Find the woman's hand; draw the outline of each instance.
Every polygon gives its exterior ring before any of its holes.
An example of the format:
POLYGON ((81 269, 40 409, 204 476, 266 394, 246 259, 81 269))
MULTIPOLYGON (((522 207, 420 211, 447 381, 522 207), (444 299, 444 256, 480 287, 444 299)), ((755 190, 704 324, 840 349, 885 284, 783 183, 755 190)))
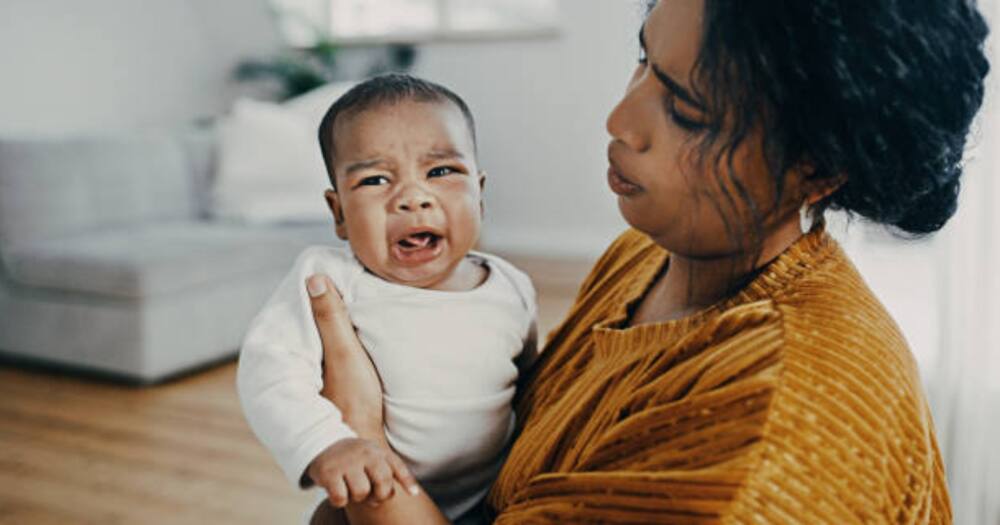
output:
POLYGON ((316 274, 310 277, 305 283, 310 297, 313 315, 323 345, 323 388, 320 394, 332 401, 342 412, 345 422, 362 438, 387 445, 383 428, 382 384, 370 358, 357 337, 346 307, 331 280, 325 275, 316 274))
MULTIPOLYGON (((345 420, 358 434, 361 439, 378 443, 389 459, 397 459, 388 444, 384 433, 382 409, 382 385, 374 366, 356 335, 347 310, 331 280, 326 275, 313 275, 306 282, 312 309, 323 347, 323 374, 324 384, 321 394, 335 403, 343 414, 345 420)), ((418 523, 445 525, 448 521, 399 460, 394 469, 394 486, 390 496, 383 499, 385 489, 376 489, 375 497, 368 496, 366 504, 352 503, 345 508, 351 525, 406 524, 418 523)), ((323 479, 325 471, 328 475, 331 471, 318 464, 310 475, 323 479)), ((329 517, 331 508, 320 506, 313 520, 329 517)), ((343 500, 338 495, 337 504, 343 500)), ((363 487, 365 481, 358 481, 363 487)), ((365 473, 370 474, 366 466, 365 473)))

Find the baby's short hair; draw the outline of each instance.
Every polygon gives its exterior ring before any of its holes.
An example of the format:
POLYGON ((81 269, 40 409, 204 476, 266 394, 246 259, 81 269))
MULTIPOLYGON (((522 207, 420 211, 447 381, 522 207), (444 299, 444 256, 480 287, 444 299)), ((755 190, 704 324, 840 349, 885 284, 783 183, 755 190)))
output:
POLYGON ((318 138, 323 158, 331 184, 336 188, 334 168, 334 141, 333 133, 335 121, 342 114, 353 113, 406 101, 431 102, 452 102, 460 109, 466 121, 475 149, 476 143, 475 123, 471 112, 464 100, 450 89, 433 82, 402 73, 390 73, 377 76, 357 84, 334 102, 323 117, 318 130, 318 138))

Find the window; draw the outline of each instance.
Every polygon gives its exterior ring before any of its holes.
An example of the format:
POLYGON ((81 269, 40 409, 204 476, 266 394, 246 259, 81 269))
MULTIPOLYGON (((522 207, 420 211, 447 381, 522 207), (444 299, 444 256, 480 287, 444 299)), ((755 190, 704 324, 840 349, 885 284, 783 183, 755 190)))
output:
POLYGON ((292 45, 307 46, 314 44, 318 36, 328 35, 336 43, 349 44, 438 41, 445 40, 543 36, 555 33, 558 17, 558 0, 270 0, 277 12, 282 31, 292 45))

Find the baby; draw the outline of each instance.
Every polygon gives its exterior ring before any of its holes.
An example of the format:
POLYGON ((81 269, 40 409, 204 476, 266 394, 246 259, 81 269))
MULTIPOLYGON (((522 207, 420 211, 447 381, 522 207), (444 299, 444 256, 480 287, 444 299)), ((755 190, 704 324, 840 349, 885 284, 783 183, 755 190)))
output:
MULTIPOLYGON (((449 519, 455 520, 480 502, 498 472, 515 423, 511 403, 519 373, 535 357, 535 292, 527 276, 499 257, 471 251, 479 236, 482 212, 481 195, 485 175, 477 166, 474 121, 463 99, 442 86, 402 74, 379 76, 356 86, 331 105, 319 128, 320 145, 333 188, 325 193, 340 238, 349 241, 350 250, 316 245, 305 250, 249 329, 242 346, 237 381, 242 406, 253 431, 277 459, 289 480, 304 488, 320 482, 330 495, 382 465, 367 464, 354 432, 343 421, 339 409, 322 395, 322 348, 304 282, 315 273, 331 277, 382 380, 386 439, 449 519), (346 465, 334 479, 312 480, 309 473, 321 471, 323 463, 346 465)), ((352 500, 364 499, 372 483, 353 483, 352 500)))

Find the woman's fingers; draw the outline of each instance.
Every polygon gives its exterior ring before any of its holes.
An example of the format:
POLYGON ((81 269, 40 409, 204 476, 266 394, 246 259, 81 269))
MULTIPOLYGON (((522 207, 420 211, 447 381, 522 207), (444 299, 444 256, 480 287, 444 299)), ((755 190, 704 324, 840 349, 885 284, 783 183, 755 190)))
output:
POLYGON ((414 477, 404 462, 394 452, 389 452, 387 455, 395 477, 398 481, 411 495, 415 495, 419 494, 419 485, 414 477))
POLYGON ((324 353, 349 351, 359 344, 356 337, 346 306, 329 277, 321 274, 316 274, 307 279, 306 284, 316 325, 323 343, 324 353))
POLYGON ((319 274, 308 277, 305 283, 308 292, 316 326, 319 333, 323 349, 323 385, 320 394, 333 402, 341 412, 345 421, 361 436, 378 441, 384 440, 382 413, 382 384, 373 363, 356 335, 348 310, 329 277, 319 274))

